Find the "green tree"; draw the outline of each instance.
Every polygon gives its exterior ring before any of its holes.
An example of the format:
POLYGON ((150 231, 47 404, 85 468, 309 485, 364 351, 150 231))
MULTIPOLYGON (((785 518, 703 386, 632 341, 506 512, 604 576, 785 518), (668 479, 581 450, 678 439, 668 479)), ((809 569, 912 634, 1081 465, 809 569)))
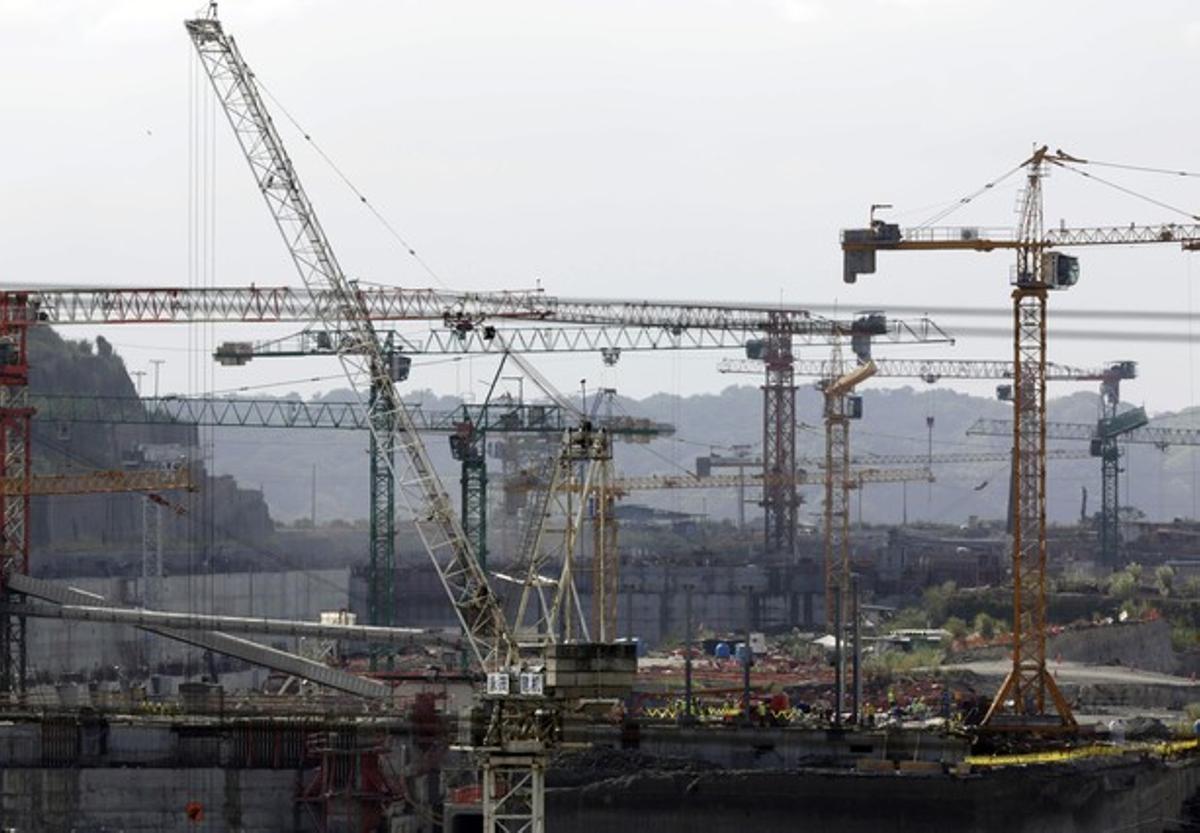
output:
POLYGON ((930 623, 922 609, 915 607, 906 607, 897 612, 887 624, 887 632, 898 630, 928 628, 930 623))
POLYGON ((1171 596, 1174 585, 1175 575, 1174 569, 1168 565, 1161 565, 1155 571, 1155 582, 1159 592, 1164 597, 1171 596))
POLYGON ((943 626, 944 630, 948 631, 954 640, 960 640, 966 637, 968 633, 968 625, 963 619, 953 616, 946 620, 943 626))
POLYGON ((923 594, 922 607, 929 622, 944 622, 948 617, 950 603, 956 591, 956 584, 952 581, 947 581, 941 585, 927 588, 923 594))
POLYGON ((1114 574, 1111 578, 1108 587, 1108 596, 1123 602, 1131 600, 1136 594, 1138 587, 1137 581, 1128 569, 1114 574))
POLYGON ((974 624, 974 630, 984 639, 989 641, 995 637, 997 629, 995 619, 985 612, 981 612, 975 617, 974 624))

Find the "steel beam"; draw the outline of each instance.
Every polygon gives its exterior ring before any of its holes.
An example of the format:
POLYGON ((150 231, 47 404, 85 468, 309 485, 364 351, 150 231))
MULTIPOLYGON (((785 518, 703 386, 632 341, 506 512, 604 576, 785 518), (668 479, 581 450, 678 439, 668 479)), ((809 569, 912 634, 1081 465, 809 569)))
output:
MULTIPOLYGON (((391 693, 390 687, 369 679, 326 666, 303 657, 221 632, 145 625, 139 627, 153 633, 310 681, 323 686, 370 699, 387 699, 391 693)), ((9 590, 60 605, 111 609, 117 607, 100 596, 77 589, 66 587, 18 573, 13 573, 6 578, 9 590)))
POLYGON ((26 603, 22 605, 0 607, 8 613, 18 612, 29 617, 126 625, 147 629, 165 627, 186 631, 219 629, 224 632, 307 638, 332 639, 398 646, 412 646, 433 643, 453 643, 457 638, 451 633, 435 630, 357 625, 329 624, 272 618, 206 614, 75 604, 51 605, 26 603))

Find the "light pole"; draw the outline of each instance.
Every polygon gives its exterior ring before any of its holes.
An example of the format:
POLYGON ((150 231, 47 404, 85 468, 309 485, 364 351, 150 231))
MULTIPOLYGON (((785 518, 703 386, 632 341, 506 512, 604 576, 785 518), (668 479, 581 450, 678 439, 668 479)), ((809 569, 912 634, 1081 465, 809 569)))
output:
POLYGON ((136 370, 129 373, 136 378, 136 391, 138 396, 140 397, 142 393, 142 384, 143 378, 146 374, 146 371, 136 370))
POLYGON ((851 579, 852 652, 853 664, 852 668, 853 716, 852 725, 862 725, 864 715, 862 705, 863 692, 861 666, 862 661, 860 599, 861 589, 860 580, 858 574, 852 574, 851 579))
POLYGON ((160 368, 165 362, 165 360, 157 359, 151 359, 150 362, 154 367, 154 398, 158 399, 160 390, 159 386, 160 376, 160 368))
POLYGON ((836 675, 835 692, 835 707, 833 719, 834 726, 840 727, 842 723, 842 714, 845 707, 845 683, 844 604, 845 588, 840 580, 836 583, 834 600, 835 610, 835 671, 836 675))
POLYGON ((690 579, 683 583, 685 594, 685 711, 681 718, 682 723, 689 725, 695 722, 693 690, 693 644, 694 640, 692 610, 692 605, 694 585, 690 579))
POLYGON ((743 697, 744 721, 747 726, 752 725, 753 721, 751 702, 751 666, 753 662, 753 656, 751 646, 751 631, 753 624, 753 598, 754 585, 747 583, 744 587, 746 595, 746 608, 745 637, 743 659, 743 697))
POLYGON ((523 388, 524 376, 502 376, 501 381, 515 381, 518 386, 518 406, 523 406, 523 388))

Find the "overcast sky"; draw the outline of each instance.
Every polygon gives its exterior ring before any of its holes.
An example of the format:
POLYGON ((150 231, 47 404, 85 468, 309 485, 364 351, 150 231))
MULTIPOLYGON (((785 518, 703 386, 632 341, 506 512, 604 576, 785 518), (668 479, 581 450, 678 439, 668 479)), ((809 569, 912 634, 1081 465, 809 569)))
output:
MULTIPOLYGON (((226 0, 221 16, 261 81, 452 288, 544 288, 558 295, 721 299, 831 305, 850 311, 890 304, 1008 306, 1010 255, 882 254, 879 273, 848 287, 840 280, 839 228, 864 223, 871 202, 895 203, 898 221, 915 222, 1020 162, 1036 141, 1094 159, 1200 171, 1200 123, 1189 94, 1200 54, 1200 7, 1191 2, 1027 2, 1023 0, 670 0, 367 2, 226 0)), ((0 282, 187 286, 195 268, 189 257, 189 206, 201 193, 189 180, 189 160, 200 146, 197 101, 212 101, 181 23, 198 8, 164 0, 0 0, 0 282)), ((1192 259, 1173 246, 1080 250, 1084 274, 1076 289, 1052 297, 1052 360, 1091 365, 1123 357, 1142 361, 1142 377, 1124 391, 1154 412, 1197 404, 1195 352, 1188 343, 1053 342, 1054 309, 1195 310, 1192 259)), ((210 276, 220 285, 298 283, 277 233, 222 119, 216 122, 210 276)), ((107 328, 133 371, 164 358, 162 391, 218 390, 336 373, 328 361, 285 361, 217 371, 188 348, 277 331, 224 328, 107 328)), ((346 269, 366 280, 421 286, 433 283, 276 112, 293 156, 346 269)), ((581 376, 631 395, 718 390, 732 380, 714 372, 718 354, 628 355, 614 371, 594 359, 546 358, 538 362, 562 389, 576 390, 581 376)), ((1117 224, 1179 220, 1182 216, 1061 172, 1047 180, 1047 224, 1117 224)), ((1104 177, 1200 214, 1200 181, 1103 170, 1104 177)), ((420 367, 412 383, 446 392, 481 392, 489 360, 420 367)), ((947 221, 1012 226, 1016 184, 1011 180, 947 221)), ((927 346, 922 355, 1007 359, 1007 339, 963 338, 957 347, 927 346)), ((1188 318, 1163 324, 1136 319, 1120 327, 1187 334, 1188 318)), ((265 388, 310 393, 333 382, 265 388)))

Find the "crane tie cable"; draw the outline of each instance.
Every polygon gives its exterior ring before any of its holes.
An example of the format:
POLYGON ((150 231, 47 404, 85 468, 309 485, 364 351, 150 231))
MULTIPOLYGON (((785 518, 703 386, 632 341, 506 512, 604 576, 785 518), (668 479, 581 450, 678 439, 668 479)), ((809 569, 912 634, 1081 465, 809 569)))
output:
POLYGON ((983 194, 993 189, 1021 169, 1023 165, 1017 165, 996 178, 987 182, 975 191, 960 198, 921 223, 917 224, 916 228, 924 228, 939 222, 960 208, 970 203, 983 194))
POLYGON ((1054 161, 1059 167, 1072 172, 1080 176, 1097 182, 1112 188, 1125 194, 1179 214, 1195 221, 1200 221, 1200 215, 1194 214, 1178 207, 1136 191, 1132 189, 1082 170, 1070 164, 1060 161, 1054 161))
POLYGON ((342 170, 301 125, 298 121, 256 74, 255 79, 258 85, 272 102, 279 109, 298 132, 347 187, 403 248, 436 283, 444 289, 448 288, 446 284, 434 269, 428 264, 408 241, 382 213, 371 203, 342 170))
POLYGON ((1105 162, 1088 159, 1083 161, 1089 165, 1141 172, 1161 174, 1173 176, 1188 177, 1200 177, 1200 172, 1195 172, 1177 169, 1169 169, 1135 165, 1122 163, 1105 162))

